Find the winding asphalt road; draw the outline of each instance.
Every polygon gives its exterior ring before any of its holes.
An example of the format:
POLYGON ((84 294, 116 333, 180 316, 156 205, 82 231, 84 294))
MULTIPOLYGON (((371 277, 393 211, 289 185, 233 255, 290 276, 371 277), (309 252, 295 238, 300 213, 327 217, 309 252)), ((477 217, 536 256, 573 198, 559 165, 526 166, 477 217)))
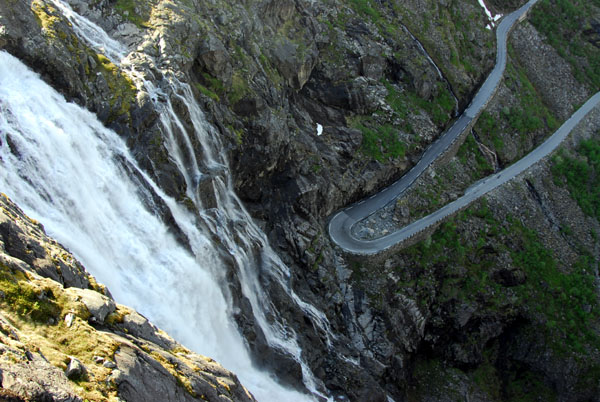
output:
POLYGON ((356 254, 375 254, 411 237, 469 204, 486 193, 508 181, 553 151, 584 116, 600 102, 600 92, 593 96, 558 129, 551 137, 529 154, 511 166, 478 182, 467 189, 463 196, 427 216, 420 219, 397 231, 377 239, 369 240, 358 239, 352 235, 351 229, 354 224, 389 204, 401 195, 437 158, 441 156, 479 114, 493 95, 502 78, 507 58, 507 37, 511 29, 538 0, 530 0, 524 6, 503 18, 496 31, 497 43, 496 65, 479 90, 469 106, 452 126, 437 139, 424 153, 420 160, 411 170, 395 183, 376 194, 353 205, 335 214, 329 222, 328 231, 333 241, 344 250, 356 254))

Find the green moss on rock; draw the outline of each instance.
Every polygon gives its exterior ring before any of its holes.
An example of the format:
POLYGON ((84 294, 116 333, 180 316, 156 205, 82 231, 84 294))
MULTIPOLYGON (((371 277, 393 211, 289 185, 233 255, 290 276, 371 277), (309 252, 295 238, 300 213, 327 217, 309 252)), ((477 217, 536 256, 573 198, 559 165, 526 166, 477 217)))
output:
POLYGON ((56 302, 51 289, 39 289, 30 285, 23 274, 19 272, 13 272, 6 266, 0 265, 0 302, 8 308, 23 317, 29 318, 34 321, 42 323, 55 322, 60 316, 62 309, 56 302))
POLYGON ((110 90, 111 97, 108 102, 111 108, 111 115, 108 122, 115 120, 121 116, 126 115, 128 120, 131 105, 136 101, 136 88, 131 79, 126 75, 120 71, 118 67, 102 54, 95 54, 95 58, 97 62, 97 71, 101 73, 107 84, 110 90))

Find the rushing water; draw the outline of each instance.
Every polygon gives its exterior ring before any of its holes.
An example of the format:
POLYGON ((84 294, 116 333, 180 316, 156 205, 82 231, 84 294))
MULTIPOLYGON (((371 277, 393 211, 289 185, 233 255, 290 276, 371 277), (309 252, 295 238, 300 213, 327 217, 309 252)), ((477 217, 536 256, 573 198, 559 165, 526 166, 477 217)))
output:
POLYGON ((71 23, 76 34, 80 37, 85 37, 87 42, 93 47, 97 49, 112 61, 114 64, 119 65, 119 61, 126 56, 126 49, 118 42, 114 40, 104 31, 95 24, 77 14, 70 6, 70 5, 59 0, 49 0, 58 8, 66 19, 71 23))
MULTIPOLYGON (((108 286, 119 302, 131 305, 193 350, 215 358, 238 375, 244 384, 261 400, 302 400, 311 398, 281 387, 267 374, 252 367, 246 345, 231 318, 233 304, 220 251, 225 251, 233 262, 244 297, 250 302, 253 318, 264 334, 268 344, 291 357, 301 366, 305 387, 314 394, 320 395, 318 383, 304 359, 294 331, 279 314, 259 281, 259 270, 286 293, 290 302, 310 318, 331 345, 328 321, 320 311, 300 299, 289 285, 290 272, 269 246, 266 236, 254 223, 234 192, 228 163, 218 134, 207 122, 188 85, 167 69, 160 70, 161 82, 156 83, 145 78, 153 76, 153 71, 139 71, 132 62, 126 47, 114 40, 98 26, 75 12, 63 0, 49 0, 62 12, 80 39, 105 56, 132 78, 139 90, 149 94, 159 115, 164 142, 170 158, 185 179, 188 197, 196 207, 198 214, 192 214, 163 193, 136 164, 116 134, 104 128, 91 114, 68 103, 8 54, 2 54, 1 107, 2 163, 5 167, 0 183, 5 191, 30 214, 44 223, 48 231, 79 257, 89 270, 108 286), (189 241, 191 253, 178 244, 152 209, 154 196, 160 197, 189 241), (203 205, 199 184, 208 180, 216 205, 203 205), (186 122, 181 120, 170 101, 175 100, 185 107, 186 122), (219 238, 221 250, 210 240, 219 238), (21 82, 17 88, 11 82, 21 82)), ((150 59, 147 54, 137 53, 132 56, 150 59)), ((149 65, 161 65, 155 59, 149 65)))
MULTIPOLYGON (((145 205, 144 195, 130 173, 134 172, 167 203, 178 222, 195 222, 190 214, 162 193, 137 166, 123 142, 115 133, 102 126, 94 115, 68 102, 16 59, 5 52, 0 53, 0 187, 29 214, 44 223, 48 232, 71 250, 93 274, 106 284, 119 302, 133 306, 193 350, 213 357, 238 374, 245 385, 261 400, 303 400, 306 396, 281 387, 269 375, 254 368, 243 340, 229 316, 230 305, 215 278, 214 271, 223 264, 208 235, 189 224, 183 228, 190 238, 193 254, 178 244, 165 225, 145 205)), ((294 339, 289 337, 277 340, 282 348, 289 348, 294 339)), ((265 323, 271 337, 278 339, 278 334, 265 323)), ((259 285, 250 280, 251 291, 259 291, 259 285)))

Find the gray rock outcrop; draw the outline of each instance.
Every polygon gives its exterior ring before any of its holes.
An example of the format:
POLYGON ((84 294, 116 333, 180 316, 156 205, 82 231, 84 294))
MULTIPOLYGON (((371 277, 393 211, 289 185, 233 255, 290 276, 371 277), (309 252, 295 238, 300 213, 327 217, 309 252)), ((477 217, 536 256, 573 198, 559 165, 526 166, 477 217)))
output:
POLYGON ((91 399, 113 401, 123 400, 136 401, 162 400, 167 401, 254 401, 253 397, 239 382, 236 376, 212 360, 184 348, 138 313, 114 302, 105 288, 97 283, 70 253, 46 235, 41 225, 29 218, 5 196, 0 195, 0 226, 3 228, 0 249, 0 387, 11 397, 37 401, 78 402, 91 399), (63 277, 60 273, 65 271, 78 272, 78 283, 85 283, 87 288, 65 287, 60 281, 63 277), (34 254, 21 250, 36 250, 34 254), (52 260, 54 254, 61 260, 52 260), (30 313, 34 309, 40 313, 30 313))

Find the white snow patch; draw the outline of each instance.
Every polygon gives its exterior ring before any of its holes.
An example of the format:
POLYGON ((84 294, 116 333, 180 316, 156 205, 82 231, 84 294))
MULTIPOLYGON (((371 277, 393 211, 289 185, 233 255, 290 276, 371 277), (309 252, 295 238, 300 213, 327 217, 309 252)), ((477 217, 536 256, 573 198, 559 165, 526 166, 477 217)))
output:
POLYGON ((323 132, 323 126, 321 124, 317 123, 317 136, 321 136, 323 132))

